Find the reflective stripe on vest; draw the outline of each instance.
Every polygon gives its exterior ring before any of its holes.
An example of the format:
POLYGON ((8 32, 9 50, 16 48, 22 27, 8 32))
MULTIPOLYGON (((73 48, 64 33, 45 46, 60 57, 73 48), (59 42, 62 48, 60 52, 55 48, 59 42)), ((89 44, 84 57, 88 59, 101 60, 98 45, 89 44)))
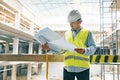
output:
POLYGON ((82 57, 78 56, 68 55, 70 56, 66 56, 65 59, 65 60, 72 59, 81 60, 85 61, 89 61, 89 59, 87 58, 82 57))
MULTIPOLYGON (((80 67, 89 68, 89 56, 85 56, 82 54, 80 54, 76 52, 73 53, 69 51, 66 51, 64 55, 65 56, 64 59, 65 57, 64 61, 64 65, 67 66, 71 66, 80 67)), ((85 29, 81 29, 77 34, 75 38, 73 39, 72 31, 71 30, 66 32, 65 37, 66 40, 72 44, 73 44, 79 48, 86 48, 85 42, 86 42, 88 35, 89 31, 85 29)))

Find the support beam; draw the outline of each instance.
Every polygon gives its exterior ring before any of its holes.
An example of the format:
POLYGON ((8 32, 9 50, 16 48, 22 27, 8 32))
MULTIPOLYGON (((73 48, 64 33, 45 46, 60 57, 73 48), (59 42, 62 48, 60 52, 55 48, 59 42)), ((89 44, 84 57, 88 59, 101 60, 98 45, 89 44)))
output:
POLYGON ((3 80, 7 80, 7 69, 6 71, 7 67, 8 66, 4 66, 3 78, 3 80))
POLYGON ((13 66, 12 64, 12 69, 11 76, 11 80, 17 80, 16 71, 17 73, 17 65, 15 63, 13 66))
POLYGON ((5 51, 5 53, 9 53, 9 42, 6 42, 5 51))
POLYGON ((33 42, 29 42, 29 49, 28 53, 31 54, 33 54, 33 42))
POLYGON ((13 54, 18 54, 18 50, 19 42, 19 38, 14 38, 13 41, 13 54))
POLYGON ((32 74, 32 64, 30 63, 28 64, 27 75, 27 80, 31 80, 32 74))
MULTIPOLYGON (((27 80, 31 80, 31 79, 32 75, 31 77, 32 71, 32 64, 30 63, 28 64, 27 75, 27 80)), ((29 54, 31 54, 33 53, 33 42, 29 42, 29 52, 28 50, 29 54)))
MULTIPOLYGON (((7 67, 8 66, 4 66, 3 79, 3 80, 7 80, 7 69, 6 71, 7 67)), ((9 44, 10 43, 6 42, 5 50, 5 54, 9 52, 9 44)))
POLYGON ((39 49, 38 54, 42 54, 41 49, 41 45, 39 43, 39 47, 38 51, 39 49))
MULTIPOLYGON (((13 43, 13 54, 18 54, 19 41, 19 38, 15 37, 17 38, 12 39, 14 40, 13 43)), ((17 65, 13 65, 12 67, 13 67, 11 76, 11 80, 16 80, 16 75, 17 69, 17 65)))

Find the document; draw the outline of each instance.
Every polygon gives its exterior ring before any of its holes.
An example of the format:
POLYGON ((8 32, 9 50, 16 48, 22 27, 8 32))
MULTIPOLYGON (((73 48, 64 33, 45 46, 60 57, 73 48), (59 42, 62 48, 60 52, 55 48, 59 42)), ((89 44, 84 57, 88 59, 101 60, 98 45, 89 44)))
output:
POLYGON ((57 47, 64 50, 68 50, 72 52, 74 52, 74 49, 77 48, 75 45, 71 44, 63 38, 60 38, 60 39, 53 41, 49 42, 49 46, 52 47, 56 46, 57 47))
POLYGON ((34 37, 40 44, 44 44, 49 42, 52 41, 56 40, 61 38, 58 34, 51 30, 50 28, 46 27, 47 28, 42 28, 39 32, 34 35, 34 37))
POLYGON ((68 50, 72 52, 74 52, 74 50, 76 47, 76 46, 72 44, 67 41, 62 37, 60 36, 56 33, 47 27, 42 29, 40 31, 34 35, 34 38, 41 44, 49 43, 48 44, 51 50, 59 52, 64 50, 68 50))

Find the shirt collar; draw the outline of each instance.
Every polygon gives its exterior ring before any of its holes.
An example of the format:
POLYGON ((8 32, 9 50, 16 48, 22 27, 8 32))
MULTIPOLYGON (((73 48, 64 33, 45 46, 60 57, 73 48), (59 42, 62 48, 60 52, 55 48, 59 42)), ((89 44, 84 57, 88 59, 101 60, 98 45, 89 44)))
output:
POLYGON ((75 31, 77 34, 82 28, 81 26, 79 29, 75 30, 72 30, 72 32, 75 31))

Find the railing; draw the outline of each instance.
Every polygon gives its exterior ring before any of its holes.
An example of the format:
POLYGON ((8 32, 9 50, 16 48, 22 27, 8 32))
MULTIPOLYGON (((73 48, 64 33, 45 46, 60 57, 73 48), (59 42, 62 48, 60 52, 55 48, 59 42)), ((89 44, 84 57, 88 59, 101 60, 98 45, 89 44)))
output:
MULTIPOLYGON (((37 55, 15 55, 11 54, 11 55, 6 54, 8 55, 0 55, 0 61, 27 61, 31 62, 29 61, 34 62, 46 62, 46 60, 49 62, 63 62, 64 60, 64 55, 52 55, 48 54, 44 55, 45 54, 37 55)), ((120 55, 91 55, 90 58, 90 63, 99 63, 103 64, 106 63, 120 63, 120 55)))
MULTIPOLYGON (((52 55, 48 54, 42 55, 16 55, 10 54, 12 55, 0 55, 0 61, 13 61, 17 62, 15 61, 29 62, 46 62, 46 80, 48 80, 48 73, 49 69, 48 71, 49 62, 63 62, 64 60, 64 55, 52 55)), ((100 64, 104 65, 108 64, 112 65, 113 63, 113 65, 120 64, 120 55, 91 55, 90 58, 90 63, 93 64, 100 64)))
MULTIPOLYGON (((10 25, 15 26, 15 20, 17 19, 15 19, 17 12, 18 11, 14 12, 16 11, 13 11, 5 6, 1 4, 0 5, 0 21, 7 23, 10 25)), ((30 31, 32 21, 25 17, 24 15, 20 14, 20 29, 24 30, 25 31, 30 31)), ((40 25, 39 27, 35 22, 33 26, 32 25, 33 29, 33 33, 34 31, 35 33, 40 29, 40 25)))
POLYGON ((1 8, 0 13, 0 21, 3 21, 7 23, 11 23, 14 24, 15 20, 15 15, 14 14, 16 13, 11 13, 10 10, 9 10, 5 8, 1 5, 0 6, 0 10, 1 8))

